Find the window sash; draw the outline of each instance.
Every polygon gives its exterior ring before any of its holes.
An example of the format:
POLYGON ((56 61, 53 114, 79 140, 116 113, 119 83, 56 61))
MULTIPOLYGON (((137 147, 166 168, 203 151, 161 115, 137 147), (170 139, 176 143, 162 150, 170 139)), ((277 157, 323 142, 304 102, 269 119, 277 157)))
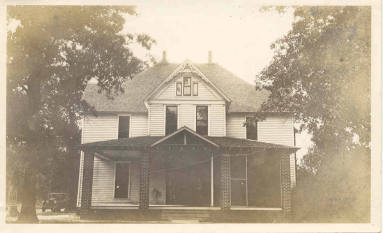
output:
POLYGON ((131 124, 130 120, 130 116, 119 116, 118 134, 118 138, 129 138, 130 130, 130 124, 131 124))
POLYGON ((258 122, 252 117, 246 117, 246 139, 257 140, 258 140, 258 122))
POLYGON ((183 95, 186 96, 191 96, 191 77, 184 77, 183 80, 183 95))
POLYGON ((176 82, 176 96, 182 96, 182 82, 176 82))
POLYGON ((199 134, 204 135, 208 135, 208 106, 197 106, 196 109, 196 132, 199 134), (199 112, 199 111, 202 111, 200 115, 199 112))
POLYGON ((174 105, 170 106, 166 106, 166 112, 165 127, 165 131, 166 135, 168 135, 176 131, 178 126, 178 111, 177 106, 173 106, 174 105), (172 112, 171 111, 172 109, 175 114, 174 113, 174 117, 171 116, 172 112))

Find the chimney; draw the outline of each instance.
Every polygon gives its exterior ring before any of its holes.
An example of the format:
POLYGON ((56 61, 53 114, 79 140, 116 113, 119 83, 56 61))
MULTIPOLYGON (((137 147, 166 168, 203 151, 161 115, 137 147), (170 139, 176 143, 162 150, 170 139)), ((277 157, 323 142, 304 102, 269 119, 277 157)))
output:
POLYGON ((212 51, 208 51, 208 63, 210 64, 214 63, 212 61, 212 51))
POLYGON ((167 58, 165 49, 162 54, 162 63, 167 63, 167 58))

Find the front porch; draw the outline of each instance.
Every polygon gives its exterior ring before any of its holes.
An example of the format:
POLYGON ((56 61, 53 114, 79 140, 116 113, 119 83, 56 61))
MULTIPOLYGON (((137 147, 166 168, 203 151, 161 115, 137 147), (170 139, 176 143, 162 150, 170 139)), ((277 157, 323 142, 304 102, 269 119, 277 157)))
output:
MULTIPOLYGON (((298 148, 247 140, 222 137, 204 137, 187 128, 183 127, 172 134, 164 137, 141 137, 106 141, 85 144, 81 146, 84 153, 81 192, 81 203, 80 212, 81 216, 96 217, 97 213, 123 213, 126 217, 134 213, 138 216, 153 216, 182 215, 204 216, 208 219, 222 217, 223 209, 227 218, 232 213, 257 213, 262 212, 274 215, 288 215, 291 210, 291 195, 289 155, 298 148), (93 171, 99 160, 115 163, 131 163, 129 170, 129 198, 115 199, 103 202, 95 197, 100 186, 93 187, 98 175, 93 171), (137 172, 136 182, 130 174, 135 168, 137 172), (268 174, 266 167, 274 166, 274 172, 268 174), (263 176, 268 178, 269 182, 258 178, 263 176)), ((125 182, 116 180, 122 184, 125 182)))

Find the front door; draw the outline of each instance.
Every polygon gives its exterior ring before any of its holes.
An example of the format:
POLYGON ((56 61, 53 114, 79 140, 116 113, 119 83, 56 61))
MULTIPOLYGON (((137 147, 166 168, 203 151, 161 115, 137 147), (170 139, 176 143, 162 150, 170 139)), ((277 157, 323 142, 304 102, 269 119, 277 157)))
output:
POLYGON ((235 157, 231 157, 230 161, 231 183, 231 205, 234 206, 247 206, 247 160, 246 156, 237 156, 235 157))

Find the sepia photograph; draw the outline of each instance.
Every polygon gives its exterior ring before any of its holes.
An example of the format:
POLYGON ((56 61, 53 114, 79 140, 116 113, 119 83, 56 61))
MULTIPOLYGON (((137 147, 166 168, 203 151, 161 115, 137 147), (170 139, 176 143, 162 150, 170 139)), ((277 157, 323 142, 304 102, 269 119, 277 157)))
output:
POLYGON ((112 4, 106 5, 59 5, 23 4, 10 1, 5 4, 5 48, 4 113, 5 132, 4 149, 4 224, 10 227, 21 224, 113 224, 215 224, 269 224, 374 224, 375 229, 380 229, 381 155, 379 138, 381 133, 380 69, 381 43, 375 20, 380 20, 381 2, 375 1, 351 5, 322 5, 262 4, 255 1, 214 1, 209 2, 167 1, 161 4, 155 1, 139 2, 129 5, 112 4))

